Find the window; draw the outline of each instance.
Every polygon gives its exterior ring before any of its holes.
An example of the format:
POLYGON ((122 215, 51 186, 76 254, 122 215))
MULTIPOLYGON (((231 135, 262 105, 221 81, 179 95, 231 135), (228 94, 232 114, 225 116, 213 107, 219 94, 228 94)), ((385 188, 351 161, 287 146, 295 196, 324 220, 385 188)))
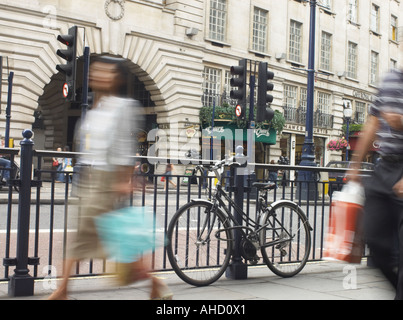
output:
POLYGON ((325 7, 329 10, 331 10, 332 9, 331 0, 321 0, 320 3, 321 5, 325 7))
POLYGON ((321 44, 320 63, 320 68, 324 70, 330 71, 331 69, 331 60, 332 40, 332 35, 326 32, 322 32, 321 44))
POLYGON ((215 98, 217 103, 219 101, 219 97, 221 88, 221 70, 219 69, 209 67, 205 67, 203 74, 203 93, 202 100, 203 106, 212 106, 215 98))
POLYGON ((301 88, 300 91, 300 96, 298 112, 298 118, 297 122, 301 124, 306 124, 307 103, 307 88, 301 88))
POLYGON ((255 7, 254 9, 253 24, 253 42, 252 46, 253 50, 261 52, 266 52, 267 48, 267 38, 268 12, 265 10, 260 9, 255 7))
POLYGON ((391 18, 391 24, 390 29, 391 27, 390 34, 390 40, 397 42, 398 40, 398 19, 397 17, 392 15, 391 18))
POLYGON ((301 54, 302 38, 302 23, 296 22, 298 21, 291 20, 290 27, 289 51, 289 59, 296 62, 301 62, 302 60, 301 54))
MULTIPOLYGON (((285 84, 284 87, 284 116, 287 122, 298 123, 296 124, 306 125, 307 101, 307 87, 301 87, 285 84)), ((316 109, 314 113, 314 126, 330 128, 333 123, 333 116, 330 111, 331 109, 331 94, 318 91, 314 92, 316 109)))
POLYGON ((371 23, 370 27, 371 31, 375 32, 375 33, 379 34, 379 19, 380 13, 379 6, 372 4, 371 9, 371 23))
POLYGON ((331 94, 326 93, 322 92, 319 91, 317 95, 317 109, 314 118, 314 125, 315 125, 319 127, 328 127, 328 128, 332 126, 332 116, 330 111, 331 107, 331 94))
POLYGON ((329 114, 330 112, 330 105, 331 95, 327 93, 321 92, 319 90, 317 100, 317 110, 322 113, 329 114))
POLYGON ((358 24, 358 0, 349 0, 348 15, 348 17, 349 21, 355 24, 358 24))
POLYGON ((359 123, 359 124, 363 124, 365 121, 365 116, 366 104, 362 102, 357 101, 356 104, 356 117, 355 121, 359 123))
POLYGON ((284 85, 284 100, 285 98, 284 115, 286 121, 290 121, 295 122, 296 118, 297 104, 297 91, 298 87, 290 85, 284 85))
POLYGON ((225 41, 226 25, 226 0, 210 0, 210 8, 209 31, 209 38, 213 40, 221 41, 225 41))
POLYGON ((354 42, 349 42, 348 44, 347 73, 347 77, 354 79, 357 79, 357 44, 353 43, 354 42))
POLYGON ((372 85, 376 85, 378 81, 379 62, 379 55, 377 52, 371 51, 371 59, 370 64, 371 62, 370 69, 370 84, 372 85))

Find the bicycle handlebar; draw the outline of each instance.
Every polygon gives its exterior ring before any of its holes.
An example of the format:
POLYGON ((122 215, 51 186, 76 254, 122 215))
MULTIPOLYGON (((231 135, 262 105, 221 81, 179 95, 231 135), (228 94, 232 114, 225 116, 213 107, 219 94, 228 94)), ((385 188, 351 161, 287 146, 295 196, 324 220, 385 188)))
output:
POLYGON ((232 158, 222 160, 218 160, 214 165, 200 165, 196 166, 196 170, 201 170, 199 171, 203 172, 206 170, 210 171, 214 171, 220 169, 224 166, 229 166, 230 168, 235 167, 235 168, 240 167, 246 167, 247 163, 247 161, 243 164, 237 161, 233 161, 235 160, 235 157, 230 157, 232 158))

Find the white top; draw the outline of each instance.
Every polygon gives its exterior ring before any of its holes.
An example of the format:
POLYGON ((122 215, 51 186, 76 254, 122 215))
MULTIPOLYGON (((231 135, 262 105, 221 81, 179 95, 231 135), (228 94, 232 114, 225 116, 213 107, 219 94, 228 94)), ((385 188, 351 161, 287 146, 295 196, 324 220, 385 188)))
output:
POLYGON ((80 158, 80 162, 83 164, 96 166, 98 170, 114 171, 116 166, 129 166, 134 165, 134 158, 137 148, 137 143, 135 131, 138 130, 140 122, 142 118, 140 103, 130 99, 125 99, 117 97, 105 97, 100 100, 97 107, 87 112, 83 123, 77 136, 80 140, 80 150, 84 153, 80 158))

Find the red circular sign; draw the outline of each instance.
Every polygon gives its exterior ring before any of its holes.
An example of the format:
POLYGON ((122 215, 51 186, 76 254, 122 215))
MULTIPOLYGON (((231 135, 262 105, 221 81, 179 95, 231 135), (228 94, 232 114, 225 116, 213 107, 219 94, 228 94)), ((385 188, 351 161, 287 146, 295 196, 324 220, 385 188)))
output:
POLYGON ((67 83, 66 82, 63 86, 63 94, 64 98, 67 98, 69 94, 69 87, 67 83))
POLYGON ((240 117, 242 114, 242 107, 239 105, 237 105, 235 111, 237 117, 240 117))

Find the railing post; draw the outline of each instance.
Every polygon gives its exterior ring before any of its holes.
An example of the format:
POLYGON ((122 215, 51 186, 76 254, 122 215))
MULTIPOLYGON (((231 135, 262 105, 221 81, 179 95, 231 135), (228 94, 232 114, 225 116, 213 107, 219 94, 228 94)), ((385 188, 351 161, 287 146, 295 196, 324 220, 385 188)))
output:
MULTIPOLYGON (((240 280, 247 279, 248 267, 243 261, 241 250, 241 242, 242 234, 239 229, 234 229, 235 240, 234 245, 234 250, 231 262, 226 271, 226 277, 232 279, 236 280, 240 280)), ((240 168, 235 169, 231 168, 231 175, 234 180, 233 191, 234 189, 234 200, 236 204, 239 208, 243 210, 244 192, 244 175, 240 174, 240 168)), ((238 145, 236 153, 236 161, 241 162, 246 160, 243 153, 243 147, 239 146, 238 145)), ((243 220, 241 215, 235 210, 234 213, 234 217, 238 224, 241 225, 243 224, 243 220)))
POLYGON ((29 235, 30 213, 31 189, 31 182, 33 150, 34 143, 31 139, 33 135, 32 130, 24 130, 23 135, 24 139, 20 142, 21 148, 20 173, 20 185, 18 211, 17 242, 17 250, 15 262, 16 267, 13 274, 10 278, 9 286, 8 290, 9 296, 32 296, 34 293, 34 278, 30 276, 28 267, 29 261, 28 255, 29 247, 29 235))

